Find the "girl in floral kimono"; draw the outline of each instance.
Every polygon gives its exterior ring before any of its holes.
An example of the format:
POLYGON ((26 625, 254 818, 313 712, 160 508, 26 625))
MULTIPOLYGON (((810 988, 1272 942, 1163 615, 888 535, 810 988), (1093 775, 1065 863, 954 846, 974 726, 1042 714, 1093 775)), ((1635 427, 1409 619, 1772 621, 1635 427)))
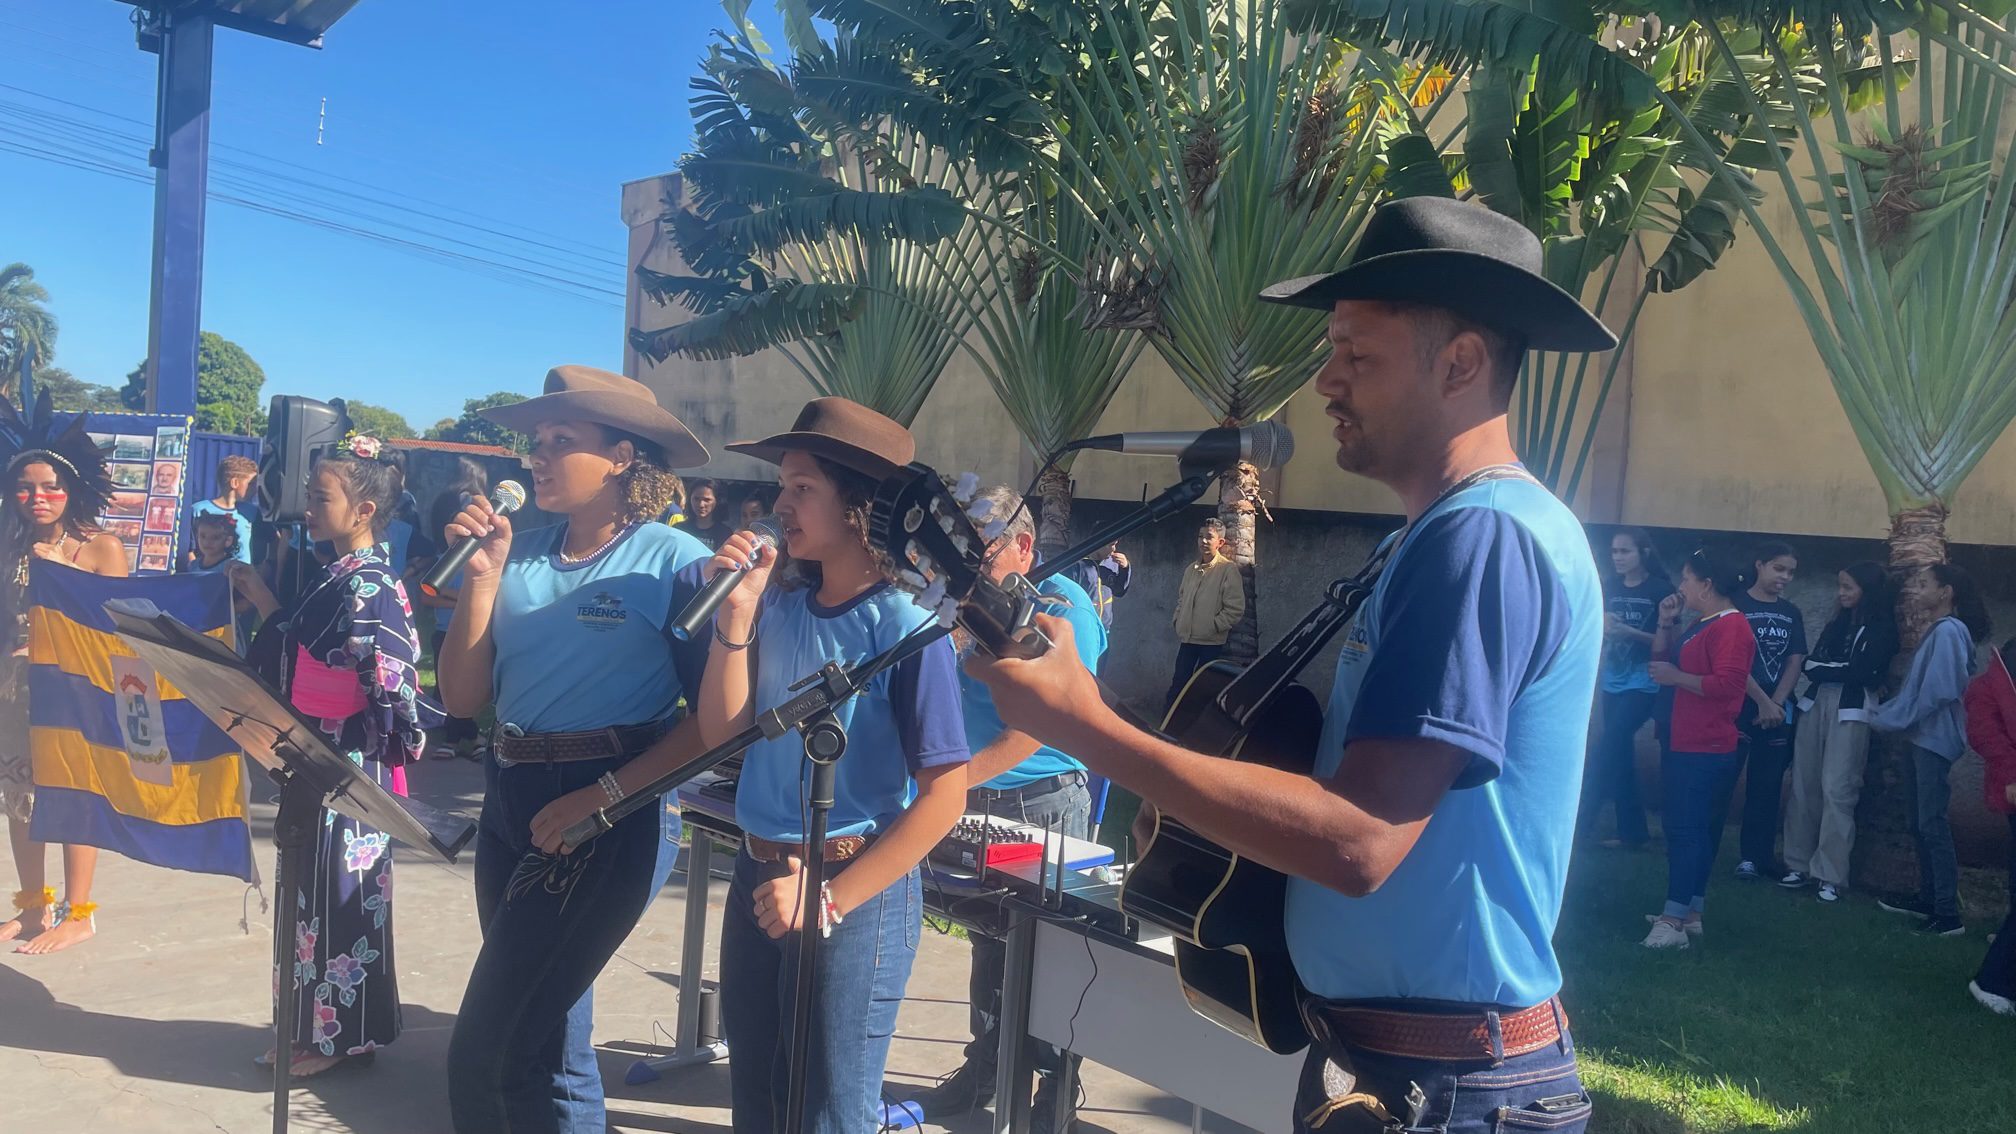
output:
MULTIPOLYGON (((384 788, 404 796, 406 765, 421 758, 425 726, 439 722, 439 714, 418 697, 419 645, 408 601, 383 537, 397 498, 393 468, 370 458, 365 438, 352 438, 349 456, 318 462, 310 487, 306 516, 311 539, 332 545, 336 556, 288 614, 269 623, 253 653, 266 656, 293 705, 318 724, 329 745, 364 767, 384 788)), ((392 864, 386 833, 326 810, 294 919, 293 941, 276 968, 276 993, 299 999, 291 1065, 294 1078, 309 1077, 345 1063, 368 1063, 376 1049, 394 1041, 401 1027, 391 934, 392 864)), ((240 564, 233 579, 269 619, 280 607, 256 573, 240 564)))

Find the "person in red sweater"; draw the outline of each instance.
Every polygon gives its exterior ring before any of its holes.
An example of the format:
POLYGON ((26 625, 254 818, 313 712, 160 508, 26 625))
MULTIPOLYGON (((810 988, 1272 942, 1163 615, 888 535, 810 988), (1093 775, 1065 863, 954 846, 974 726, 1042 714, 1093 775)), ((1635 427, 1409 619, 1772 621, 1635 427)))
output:
POLYGON ((1684 562, 1676 594, 1661 603, 1650 671, 1654 683, 1675 688, 1668 757, 1662 762, 1663 822, 1667 843, 1668 889, 1664 906, 1643 943, 1647 948, 1684 949, 1701 932, 1705 890, 1720 842, 1721 824, 1740 769, 1738 718, 1746 695, 1757 640, 1732 600, 1743 587, 1742 563, 1735 557, 1699 550, 1684 562), (1678 627, 1683 606, 1699 616, 1683 633, 1678 627))
POLYGON ((1967 742, 1982 756, 1984 763, 1983 785, 1984 801, 1990 809, 2004 814, 2010 827, 2009 911, 1969 987, 1970 994, 1984 1006, 2001 1015, 2016 1015, 2016 679, 2012 679, 2012 663, 2016 663, 2016 638, 2010 639, 1993 655, 1986 670, 1969 684, 1964 696, 1967 742))

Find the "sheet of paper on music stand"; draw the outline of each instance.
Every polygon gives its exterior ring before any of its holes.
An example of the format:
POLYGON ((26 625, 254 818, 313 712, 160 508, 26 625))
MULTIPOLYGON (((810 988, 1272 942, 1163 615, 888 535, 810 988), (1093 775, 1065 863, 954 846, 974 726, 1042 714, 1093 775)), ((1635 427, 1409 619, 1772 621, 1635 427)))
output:
POLYGON ((460 817, 383 791, 361 768, 326 744, 316 726, 282 700, 230 646, 215 637, 203 635, 144 601, 123 600, 106 604, 106 609, 123 641, 236 741, 253 760, 269 770, 293 769, 327 792, 325 803, 331 810, 375 827, 411 847, 430 850, 450 862, 474 833, 474 825, 460 817))

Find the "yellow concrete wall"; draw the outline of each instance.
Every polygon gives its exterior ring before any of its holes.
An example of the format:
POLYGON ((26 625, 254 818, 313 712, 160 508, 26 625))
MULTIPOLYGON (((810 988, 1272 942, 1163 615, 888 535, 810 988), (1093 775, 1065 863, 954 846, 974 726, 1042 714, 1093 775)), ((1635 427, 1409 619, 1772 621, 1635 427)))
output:
MULTIPOLYGON (((1589 519, 1664 527, 1877 538, 1888 530, 1885 502, 1788 294, 1754 235, 1746 231, 1718 269, 1678 294, 1652 297, 1642 315, 1604 422, 1605 441, 1576 505, 1589 519)), ((782 429, 812 390, 775 351, 730 362, 627 359, 632 375, 647 383, 718 452, 720 442, 782 429)), ((1034 471, 1012 423, 968 358, 956 355, 914 423, 922 459, 944 469, 972 470, 989 479, 1019 481, 1034 471)), ((1289 401, 1281 419, 1297 434, 1298 453, 1279 475, 1275 506, 1357 513, 1393 513, 1396 504, 1387 489, 1336 469, 1320 399, 1306 386, 1289 401)), ((1955 500, 1950 534, 1957 542, 2016 545, 2016 440, 2003 436, 1955 500)), ((1150 348, 1116 397, 1098 431, 1203 428, 1215 424, 1150 348)), ((1082 456, 1073 469, 1080 498, 1135 500, 1168 484, 1175 470, 1168 460, 1093 453, 1082 456)), ((680 270, 675 255, 657 234, 656 216, 667 185, 663 178, 624 187, 624 217, 632 227, 631 260, 661 271, 680 270)), ((685 316, 638 299, 632 286, 632 326, 661 327, 685 316)), ((723 454, 708 470, 715 475, 754 478, 771 475, 755 463, 723 454)), ((1763 210, 1776 232, 1791 232, 1788 204, 1774 192, 1763 210)))

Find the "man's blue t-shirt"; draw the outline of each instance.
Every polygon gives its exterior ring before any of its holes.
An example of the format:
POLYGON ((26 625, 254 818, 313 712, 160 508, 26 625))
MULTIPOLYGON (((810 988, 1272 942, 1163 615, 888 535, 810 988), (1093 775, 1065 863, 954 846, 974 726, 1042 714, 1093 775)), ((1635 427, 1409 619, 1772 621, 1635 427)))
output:
MULTIPOLYGON (((866 688, 833 710, 848 734, 847 752, 837 764, 834 805, 829 817, 828 838, 882 832, 916 797, 915 773, 923 769, 966 762, 970 757, 960 713, 956 656, 949 640, 942 639, 872 679, 866 688)), ((905 595, 880 583, 839 607, 821 607, 811 588, 767 592, 756 630, 757 675, 752 703, 759 712, 795 697, 789 687, 831 661, 857 663, 881 653, 931 618, 905 595)), ((809 776, 801 739, 796 732, 758 743, 745 754, 736 794, 736 822, 750 835, 781 842, 802 842, 809 776)))
POLYGON ((661 524, 632 525, 601 552, 579 563, 563 563, 558 556, 567 527, 563 524, 516 533, 499 587, 492 618, 494 694, 498 721, 532 733, 567 732, 660 721, 670 718, 686 688, 698 688, 707 642, 676 643, 666 629, 699 588, 699 566, 711 555, 696 539, 661 524))
MULTIPOLYGON (((222 515, 232 518, 238 537, 238 550, 232 558, 248 564, 252 562, 253 529, 251 520, 235 508, 225 508, 208 499, 196 501, 191 508, 193 516, 222 515)), ((187 545, 193 550, 196 545, 192 534, 187 545)))
POLYGON ((1526 1008, 1557 993, 1562 978, 1552 947, 1570 855, 1591 706, 1602 647, 1602 597, 1587 538, 1570 510, 1537 483, 1505 479, 1472 486, 1433 506, 1405 537, 1349 631, 1341 652, 1317 760, 1319 777, 1335 774, 1354 739, 1428 737, 1469 753, 1470 760, 1399 867, 1375 893, 1355 899, 1300 878, 1289 880, 1286 923, 1296 970, 1313 994, 1332 999, 1419 998, 1526 1008))
POLYGON ((387 523, 385 531, 385 540, 390 548, 391 572, 396 576, 403 576, 405 572, 410 548, 415 529, 410 522, 395 518, 387 523))
MULTIPOLYGON (((1063 601, 1046 605, 1042 612, 1064 618, 1071 625, 1080 659, 1088 670, 1097 673, 1109 639, 1093 600, 1078 583, 1057 574, 1037 584, 1038 592, 1063 601)), ((974 751, 979 751, 1001 734, 1006 728, 986 687, 963 672, 959 676, 967 742, 974 751)), ((1086 770, 1081 762, 1053 747, 1044 744, 1022 762, 980 786, 998 790, 1011 790, 1048 777, 1086 770)))

